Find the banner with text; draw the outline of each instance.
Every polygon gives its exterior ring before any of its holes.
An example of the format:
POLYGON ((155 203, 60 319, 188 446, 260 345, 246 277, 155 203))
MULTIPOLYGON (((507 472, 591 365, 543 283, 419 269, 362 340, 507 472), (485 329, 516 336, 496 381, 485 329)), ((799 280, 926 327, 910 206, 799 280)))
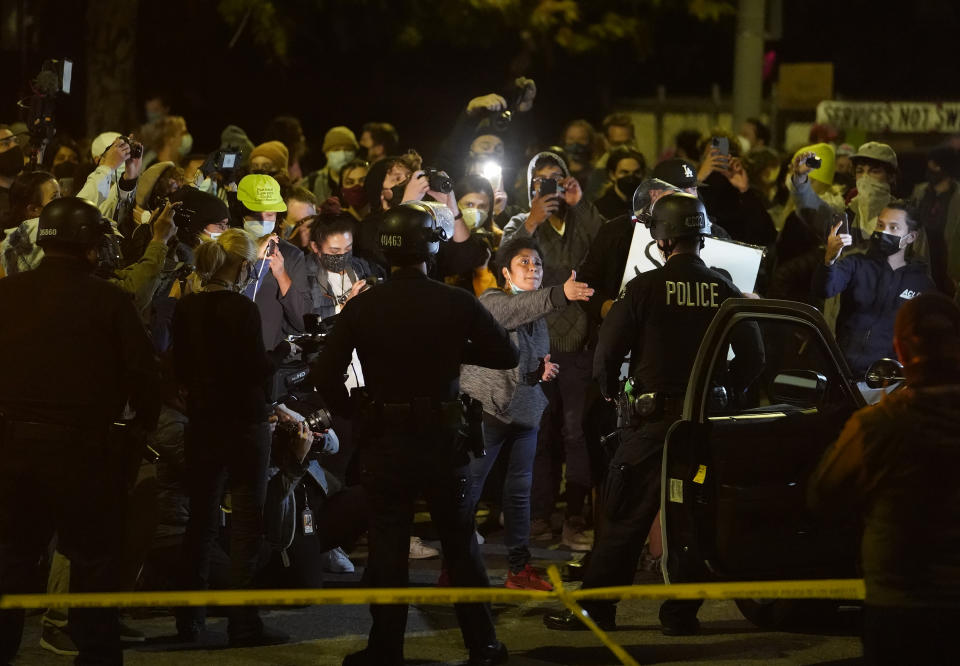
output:
POLYGON ((930 132, 951 133, 960 132, 960 102, 929 103, 925 102, 857 102, 823 101, 817 107, 817 122, 830 124, 838 128, 847 129, 859 129, 871 132, 922 133, 930 132))

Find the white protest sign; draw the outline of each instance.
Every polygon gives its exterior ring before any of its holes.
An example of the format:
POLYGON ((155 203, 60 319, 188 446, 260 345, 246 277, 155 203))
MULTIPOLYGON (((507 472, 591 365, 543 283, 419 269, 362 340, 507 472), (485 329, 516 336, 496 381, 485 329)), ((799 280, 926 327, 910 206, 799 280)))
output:
MULTIPOLYGON (((732 281, 741 292, 753 292, 765 248, 711 237, 705 237, 705 244, 700 253, 700 257, 708 267, 721 269, 729 273, 732 281)), ((661 267, 665 263, 646 225, 636 223, 624 274, 620 289, 621 293, 628 282, 639 274, 661 267)))

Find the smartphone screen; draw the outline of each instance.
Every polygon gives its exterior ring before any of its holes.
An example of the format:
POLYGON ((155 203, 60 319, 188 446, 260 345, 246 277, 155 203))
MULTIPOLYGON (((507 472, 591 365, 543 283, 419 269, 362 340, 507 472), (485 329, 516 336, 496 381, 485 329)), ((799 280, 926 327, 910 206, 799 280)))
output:
POLYGON ((721 155, 728 156, 729 154, 729 141, 728 137, 713 137, 712 141, 712 145, 718 150, 721 155))
POLYGON ((548 178, 541 181, 540 186, 539 194, 542 196, 552 195, 557 193, 557 182, 551 178, 548 178))
POLYGON ((63 93, 69 94, 71 92, 72 76, 72 60, 63 60, 63 71, 61 88, 63 93))

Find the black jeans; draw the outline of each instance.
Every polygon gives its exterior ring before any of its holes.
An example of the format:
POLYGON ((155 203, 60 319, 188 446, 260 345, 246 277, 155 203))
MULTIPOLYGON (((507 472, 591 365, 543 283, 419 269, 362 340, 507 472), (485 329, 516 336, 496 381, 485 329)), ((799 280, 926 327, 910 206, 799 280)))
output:
MULTIPOLYGON (((392 427, 388 434, 362 432, 358 420, 354 432, 360 445, 363 484, 367 492, 369 523, 369 557, 363 583, 370 587, 407 587, 409 542, 415 500, 422 495, 426 501, 434 524, 439 532, 452 585, 462 587, 487 587, 489 582, 474 534, 475 527, 467 455, 454 453, 454 431, 442 425, 415 433, 392 427)), ((378 664, 390 665, 403 663, 403 641, 408 611, 407 605, 370 605, 373 622, 367 647, 378 664)), ((478 649, 497 641, 489 603, 462 603, 455 605, 455 611, 467 649, 478 649)))
POLYGON ((897 666, 909 664, 929 665, 957 663, 954 651, 954 634, 960 624, 960 608, 887 607, 867 604, 864 609, 863 632, 864 662, 868 664, 897 666))
POLYGON ((591 382, 593 351, 576 352, 560 352, 552 354, 551 360, 559 364, 561 369, 556 381, 542 385, 549 402, 542 416, 534 465, 532 495, 532 517, 549 521, 559 489, 561 458, 566 461, 567 517, 579 515, 592 486, 591 464, 584 426, 585 409, 591 382))
MULTIPOLYGON (((120 589, 118 566, 122 546, 126 488, 120 457, 109 450, 103 438, 60 441, 27 437, 7 438, 0 442, 0 556, 0 595, 43 591, 45 581, 37 566, 54 533, 58 533, 58 549, 71 561, 70 592, 106 592, 120 589)), ((75 608, 70 611, 72 634, 79 651, 76 664, 122 664, 117 609, 75 608)), ((0 610, 0 663, 9 663, 18 651, 24 623, 24 610, 0 610)))
MULTIPOLYGON (((597 532, 597 541, 584 574, 583 588, 632 585, 646 538, 660 507, 660 493, 662 446, 667 425, 661 423, 621 431, 621 443, 612 460, 601 493, 600 523, 597 532)), ((672 625, 692 623, 702 602, 698 600, 688 601, 665 601, 660 612, 661 622, 672 625)), ((584 600, 581 604, 591 615, 602 620, 613 620, 616 612, 616 600, 584 600)))
MULTIPOLYGON (((191 418, 185 435, 185 455, 187 479, 190 496, 190 516, 184 540, 184 589, 207 589, 212 548, 220 527, 220 504, 228 479, 231 496, 230 569, 231 588, 238 589, 248 587, 253 579, 261 556, 264 532, 263 513, 266 489, 266 472, 270 454, 271 434, 267 423, 238 423, 230 421, 205 421, 191 418)), ((229 632, 233 634, 259 631, 262 627, 255 607, 247 606, 228 610, 229 632)), ((191 620, 202 623, 204 615, 202 607, 178 611, 178 621, 191 620)))

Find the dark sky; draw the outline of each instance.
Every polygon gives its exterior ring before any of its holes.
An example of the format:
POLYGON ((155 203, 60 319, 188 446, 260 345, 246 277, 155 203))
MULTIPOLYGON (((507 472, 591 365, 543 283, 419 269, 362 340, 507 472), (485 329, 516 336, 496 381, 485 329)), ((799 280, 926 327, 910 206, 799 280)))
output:
MULTIPOLYGON (((325 129, 339 123, 357 129, 368 120, 391 120, 400 130, 404 147, 415 146, 429 154, 470 96, 502 89, 508 64, 518 48, 516 35, 469 32, 436 38, 428 33, 418 51, 401 50, 391 45, 398 18, 376 3, 326 2, 335 9, 323 17, 312 10, 313 0, 284 0, 298 20, 292 26, 288 64, 270 62, 246 33, 232 51, 225 48, 233 33, 216 14, 216 2, 168 0, 141 3, 138 31, 138 90, 131 93, 139 102, 148 90, 163 90, 173 98, 175 112, 185 115, 199 150, 212 150, 224 124, 241 124, 256 142, 271 117, 288 111, 300 117, 317 152, 325 129)), ((834 61, 837 94, 847 99, 915 99, 960 100, 960 80, 955 75, 959 4, 946 0, 892 3, 855 0, 784 1, 783 39, 770 44, 782 62, 834 61)), ((663 10, 652 20, 649 58, 639 63, 626 49, 612 50, 600 58, 557 58, 551 67, 539 61, 527 72, 538 81, 537 122, 545 140, 553 139, 565 121, 581 115, 598 122, 615 98, 652 96, 661 83, 670 95, 708 95, 715 81, 726 95, 731 90, 735 18, 701 24, 682 10, 663 10)), ((55 18, 38 17, 37 49, 30 55, 30 74, 34 74, 43 56, 73 56, 78 80, 83 77, 83 2, 55 2, 55 18)), ((76 94, 60 106, 61 125, 75 132, 82 129, 82 81, 76 94)), ((0 98, 0 118, 9 120, 13 114, 14 91, 6 84, 0 98)), ((1 51, 0 66, 4 72, 20 71, 17 53, 1 51)))

